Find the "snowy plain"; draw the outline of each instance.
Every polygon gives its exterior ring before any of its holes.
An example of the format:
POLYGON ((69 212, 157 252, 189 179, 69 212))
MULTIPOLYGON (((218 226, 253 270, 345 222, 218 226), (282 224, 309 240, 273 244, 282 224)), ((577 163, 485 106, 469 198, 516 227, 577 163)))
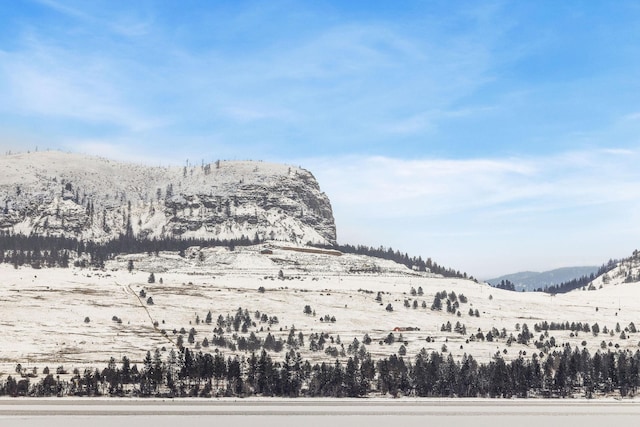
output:
MULTIPOLYGON (((194 343, 183 343, 192 349, 222 353, 226 356, 249 354, 224 348, 202 347, 204 337, 211 341, 217 316, 233 316, 239 308, 278 317, 278 324, 256 322, 256 326, 238 335, 247 336, 252 332, 263 339, 268 333, 286 340, 292 327, 305 336, 305 344, 297 350, 309 361, 336 361, 322 351, 310 351, 308 338, 313 333, 325 333, 330 337, 325 344, 346 349, 356 339, 362 344, 365 333, 373 340, 365 347, 374 359, 398 353, 403 344, 409 359, 423 349, 440 352, 444 349, 459 361, 466 354, 486 363, 499 353, 506 361, 521 356, 529 358, 537 350, 533 344, 506 343, 506 339, 467 341, 471 335, 496 328, 516 337, 524 324, 533 332, 534 324, 544 322, 584 322, 614 331, 619 324, 623 331, 631 322, 640 325, 640 302, 637 282, 624 283, 623 279, 635 265, 621 266, 609 273, 609 280, 594 283, 595 290, 580 290, 557 295, 503 291, 471 280, 441 277, 412 271, 393 262, 364 256, 300 252, 273 244, 235 248, 192 248, 183 258, 174 253, 126 255, 109 262, 103 270, 75 268, 63 269, 37 269, 0 265, 0 324, 4 330, 0 337, 0 378, 15 374, 16 363, 20 363, 24 371, 40 374, 46 366, 52 370, 62 365, 69 373, 75 368, 104 368, 112 356, 118 363, 124 355, 140 365, 147 351, 160 350, 164 359, 175 345, 180 329, 197 331, 194 343), (468 302, 460 304, 460 315, 429 309, 437 292, 464 294, 468 302), (441 330, 447 322, 464 325, 466 334, 441 330), (383 342, 391 332, 397 339, 392 345, 383 342), (204 322, 208 312, 212 313, 212 324, 204 322), (148 283, 149 273, 154 273, 156 283, 148 283), (324 316, 335 317, 335 322, 323 321, 324 316), (469 315, 469 309, 478 311, 479 317, 469 315), (315 314, 304 314, 307 304, 315 314), (147 297, 153 298, 154 305, 146 304, 147 297), (394 328, 417 328, 399 332, 394 328), (411 291, 422 288, 422 296, 411 291), (133 272, 126 268, 133 261, 133 272), (382 301, 375 301, 379 291, 382 301), (390 303, 394 311, 385 310, 390 303)), ((593 354, 605 343, 635 352, 639 347, 640 334, 627 331, 623 339, 620 332, 595 334, 564 330, 548 332, 555 338, 558 352, 565 345, 587 349, 593 354)), ((284 358, 285 351, 271 354, 275 360, 284 358)), ((534 332, 536 339, 543 334, 534 332)))

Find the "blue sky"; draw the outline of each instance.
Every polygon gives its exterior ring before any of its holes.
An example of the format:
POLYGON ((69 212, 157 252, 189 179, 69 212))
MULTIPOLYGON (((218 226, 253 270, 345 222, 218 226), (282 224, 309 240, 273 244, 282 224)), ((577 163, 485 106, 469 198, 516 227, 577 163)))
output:
POLYGON ((640 4, 635 1, 405 1, 401 2, 287 1, 116 1, 36 0, 0 2, 0 146, 1 150, 59 149, 161 165, 227 159, 256 159, 300 165, 312 171, 333 202, 340 242, 390 246, 484 277, 526 269, 540 270, 573 265, 598 265, 613 257, 625 257, 640 245, 640 139, 640 4))

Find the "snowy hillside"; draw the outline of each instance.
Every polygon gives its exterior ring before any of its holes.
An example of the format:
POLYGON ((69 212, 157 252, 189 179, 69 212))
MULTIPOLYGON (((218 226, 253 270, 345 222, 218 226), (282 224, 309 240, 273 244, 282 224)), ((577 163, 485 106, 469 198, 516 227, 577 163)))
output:
POLYGON ((234 239, 245 238, 273 239, 299 243, 333 243, 337 236, 330 202, 310 172, 294 166, 248 161, 226 161, 181 167, 151 167, 114 161, 101 158, 53 151, 0 156, 0 230, 7 232, 71 237, 99 241, 107 240, 128 233, 141 238, 159 238, 164 237, 234 239))
MULTIPOLYGON (((606 270, 606 273, 600 275, 594 280, 583 287, 586 290, 594 290, 608 288, 624 284, 633 284, 637 285, 640 280, 640 252, 634 250, 634 253, 629 257, 620 261, 610 261, 607 265, 602 267, 606 270)), ((572 292, 579 292, 577 290, 572 292)))
MULTIPOLYGON (((409 360, 422 350, 444 352, 461 361, 465 354, 487 363, 498 354, 506 360, 538 354, 541 361, 566 347, 586 349, 593 354, 602 349, 637 349, 640 337, 632 324, 640 322, 640 301, 637 297, 638 283, 610 283, 601 289, 554 295, 505 291, 472 281, 416 272, 389 261, 358 255, 338 254, 332 251, 302 252, 291 247, 269 244, 238 248, 190 248, 183 258, 176 253, 124 255, 108 263, 105 269, 36 269, 0 264, 3 285, 0 291, 2 322, 0 374, 9 375, 19 361, 25 368, 103 366, 112 356, 119 360, 125 355, 138 364, 148 350, 160 349, 165 356, 180 340, 183 346, 199 351, 249 355, 248 350, 234 347, 243 339, 266 339, 268 333, 286 342, 294 329, 296 338, 295 347, 305 359, 333 361, 367 350, 374 358, 405 353, 409 360), (254 322, 242 330, 214 331, 218 319, 236 315, 241 308, 254 322), (148 284, 151 272, 156 280, 148 284), (442 307, 433 307, 437 298, 442 307), (321 334, 325 344, 317 344, 321 334), (224 336, 227 344, 219 343, 224 336)), ((282 359, 289 345, 273 356, 282 359)))

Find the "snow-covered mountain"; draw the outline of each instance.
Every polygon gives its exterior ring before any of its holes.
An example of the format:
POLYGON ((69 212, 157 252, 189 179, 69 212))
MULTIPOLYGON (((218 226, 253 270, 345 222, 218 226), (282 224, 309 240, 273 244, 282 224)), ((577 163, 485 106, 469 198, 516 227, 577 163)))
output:
POLYGON ((255 161, 218 161, 214 163, 176 167, 153 167, 70 153, 49 151, 0 156, 0 230, 15 233, 71 237, 99 241, 107 240, 128 233, 144 238, 159 238, 163 237, 237 239, 242 237, 277 240, 299 243, 333 243, 336 239, 335 225, 330 202, 311 173, 299 167, 255 161))

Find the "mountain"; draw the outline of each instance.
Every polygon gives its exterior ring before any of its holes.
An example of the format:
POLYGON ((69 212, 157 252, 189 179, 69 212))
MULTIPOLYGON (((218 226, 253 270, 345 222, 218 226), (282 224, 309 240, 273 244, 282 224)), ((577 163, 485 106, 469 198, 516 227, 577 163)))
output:
POLYGON ((566 267, 543 272, 538 272, 528 271, 515 273, 502 276, 492 279, 486 281, 494 286, 498 285, 501 281, 509 281, 514 284, 516 290, 534 291, 539 288, 555 285, 577 279, 583 276, 588 276, 598 271, 598 266, 587 266, 583 267, 566 267))
POLYGON ((132 235, 143 238, 175 237, 179 238, 256 239, 268 239, 299 243, 332 244, 336 239, 336 230, 330 202, 311 173, 299 167, 255 161, 218 161, 214 163, 179 167, 153 167, 89 156, 52 151, 5 155, 0 158, 0 231, 15 233, 69 237, 97 241, 106 241, 122 235, 132 235))

